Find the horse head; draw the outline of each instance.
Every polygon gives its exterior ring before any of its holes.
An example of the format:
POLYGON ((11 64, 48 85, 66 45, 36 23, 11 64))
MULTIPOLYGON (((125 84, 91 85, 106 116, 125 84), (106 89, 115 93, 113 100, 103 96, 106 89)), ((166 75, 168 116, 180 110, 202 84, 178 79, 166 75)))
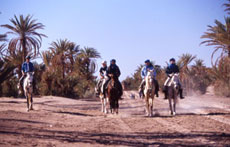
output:
POLYGON ((146 78, 146 86, 148 89, 152 89, 154 82, 154 70, 148 70, 146 78))
POLYGON ((33 85, 33 74, 35 73, 31 72, 28 72, 26 78, 27 83, 27 87, 32 87, 33 85))
POLYGON ((175 73, 170 76, 172 76, 171 80, 171 84, 173 84, 174 88, 178 90, 179 88, 179 73, 175 73))

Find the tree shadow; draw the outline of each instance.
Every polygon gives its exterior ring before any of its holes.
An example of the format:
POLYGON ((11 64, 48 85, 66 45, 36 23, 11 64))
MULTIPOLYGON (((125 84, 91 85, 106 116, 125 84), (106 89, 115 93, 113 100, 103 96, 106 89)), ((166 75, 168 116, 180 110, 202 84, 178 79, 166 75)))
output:
POLYGON ((25 102, 13 101, 1 101, 0 103, 6 103, 19 104, 26 103, 26 100, 25 102))
POLYGON ((96 145, 97 144, 105 145, 134 146, 155 146, 153 145, 162 146, 214 146, 216 145, 221 146, 226 143, 230 143, 229 139, 230 135, 229 133, 217 132, 202 132, 180 133, 176 132, 172 133, 152 132, 150 133, 142 132, 138 132, 134 134, 131 132, 104 133, 98 132, 90 132, 68 131, 53 130, 41 129, 33 128, 31 133, 28 128, 20 128, 22 129, 12 131, 8 128, 5 130, 0 130, 0 134, 16 135, 20 136, 22 135, 25 137, 42 140, 51 140, 49 141, 56 140, 62 142, 64 141, 70 143, 87 143, 96 145), (204 143, 200 142, 200 138, 208 140, 204 143), (194 139, 198 139, 195 142, 194 139))
POLYGON ((14 122, 19 122, 28 123, 41 124, 47 124, 47 123, 36 121, 27 120, 17 119, 11 119, 1 118, 0 121, 14 122))

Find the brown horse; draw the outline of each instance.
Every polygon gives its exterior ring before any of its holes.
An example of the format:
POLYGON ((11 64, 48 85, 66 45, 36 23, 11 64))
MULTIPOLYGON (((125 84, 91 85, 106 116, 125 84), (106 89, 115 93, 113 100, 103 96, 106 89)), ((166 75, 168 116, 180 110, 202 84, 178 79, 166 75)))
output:
POLYGON ((118 78, 111 74, 110 76, 111 78, 110 82, 108 84, 108 95, 110 107, 111 113, 115 113, 118 114, 119 102, 118 103, 119 97, 119 89, 118 85, 119 83, 118 78))

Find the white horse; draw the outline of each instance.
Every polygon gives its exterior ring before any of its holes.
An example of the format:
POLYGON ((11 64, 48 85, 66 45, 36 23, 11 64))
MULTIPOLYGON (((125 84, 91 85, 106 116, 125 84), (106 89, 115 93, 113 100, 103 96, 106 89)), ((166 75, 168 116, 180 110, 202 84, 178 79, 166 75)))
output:
POLYGON ((100 88, 100 94, 99 95, 101 103, 101 112, 105 113, 106 115, 108 112, 107 108, 108 110, 107 106, 108 107, 107 105, 109 104, 107 104, 109 100, 108 99, 105 88, 104 87, 105 83, 108 79, 107 75, 106 77, 105 75, 104 78, 102 80, 102 84, 100 88))
POLYGON ((169 75, 171 77, 169 81, 167 87, 168 85, 168 93, 167 91, 168 95, 169 105, 171 115, 176 115, 176 109, 177 97, 179 90, 180 86, 179 88, 180 84, 179 86, 179 75, 178 73, 174 73, 169 75))
POLYGON ((147 114, 145 115, 147 116, 151 116, 149 117, 153 116, 153 103, 155 92, 154 76, 154 70, 148 70, 147 75, 145 78, 145 84, 146 82, 144 92, 145 97, 146 109, 147 114))
POLYGON ((27 105, 28 111, 33 110, 33 74, 35 73, 31 72, 27 72, 29 73, 26 73, 26 76, 23 82, 23 88, 25 96, 27 100, 27 105))

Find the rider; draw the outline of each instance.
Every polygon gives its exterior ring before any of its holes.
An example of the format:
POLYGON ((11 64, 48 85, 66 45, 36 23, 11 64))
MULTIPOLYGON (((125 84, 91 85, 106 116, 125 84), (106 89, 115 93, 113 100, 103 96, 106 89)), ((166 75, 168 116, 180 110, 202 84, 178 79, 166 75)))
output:
MULTIPOLYGON (((167 67, 166 72, 168 78, 167 79, 164 84, 164 88, 163 92, 165 93, 165 98, 166 100, 168 95, 167 92, 168 87, 167 85, 171 78, 171 77, 168 75, 173 73, 177 73, 181 72, 179 71, 179 67, 174 63, 176 62, 174 58, 171 58, 170 61, 170 65, 167 67)), ((183 91, 180 81, 179 82, 179 91, 180 97, 181 99, 185 98, 183 96, 183 91)))
POLYGON ((139 91, 142 95, 143 93, 143 92, 145 84, 145 78, 147 75, 148 70, 154 70, 154 83, 156 87, 155 89, 155 93, 158 98, 159 96, 158 92, 159 90, 159 85, 157 80, 156 79, 156 70, 155 72, 154 67, 150 61, 151 60, 146 60, 145 63, 145 65, 142 69, 141 74, 142 80, 141 84, 139 88, 140 89, 139 91))
POLYGON ((23 86, 23 81, 26 76, 26 73, 30 72, 34 72, 34 68, 33 63, 30 62, 31 57, 29 55, 26 57, 26 61, 22 64, 22 68, 21 73, 22 71, 22 76, 19 81, 21 87, 23 87, 22 84, 23 86))
POLYGON ((123 95, 123 91, 122 86, 118 78, 119 78, 120 74, 121 75, 119 67, 116 65, 116 60, 114 59, 113 58, 110 62, 110 66, 108 68, 107 75, 109 78, 106 83, 106 88, 108 83, 111 79, 110 75, 112 74, 114 76, 115 80, 119 81, 118 82, 118 88, 120 93, 119 94, 120 100, 122 95, 123 95))
POLYGON ((102 66, 99 71, 100 75, 100 79, 97 84, 96 89, 96 93, 97 91, 96 95, 98 96, 100 91, 101 86, 103 90, 102 92, 104 93, 105 90, 104 89, 105 82, 103 82, 107 75, 107 63, 108 62, 104 61, 102 62, 102 66))

